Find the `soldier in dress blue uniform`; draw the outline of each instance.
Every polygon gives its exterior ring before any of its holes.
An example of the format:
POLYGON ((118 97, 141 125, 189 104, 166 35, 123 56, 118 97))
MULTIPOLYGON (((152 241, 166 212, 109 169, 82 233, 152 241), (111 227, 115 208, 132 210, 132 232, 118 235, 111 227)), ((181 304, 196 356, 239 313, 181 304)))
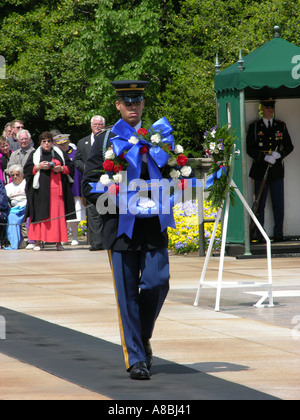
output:
MULTIPOLYGON (((270 190, 274 220, 274 241, 283 241, 284 207, 284 170, 283 159, 293 151, 293 146, 286 124, 282 121, 274 119, 275 99, 270 98, 261 100, 261 105, 263 116, 261 119, 250 124, 247 135, 247 153, 254 160, 249 175, 255 182, 255 192, 256 198, 267 170, 267 181, 259 206, 258 219, 262 226, 264 226, 264 212, 268 191, 270 190)), ((261 239, 260 231, 257 238, 261 239)))
MULTIPOLYGON (((149 369, 152 363, 152 352, 150 341, 156 320, 169 290, 169 275, 168 238, 166 229, 162 233, 158 216, 147 218, 136 218, 131 240, 126 234, 118 235, 119 214, 103 214, 103 236, 102 245, 108 252, 112 269, 118 308, 121 337, 126 368, 132 379, 150 379, 149 369)), ((122 119, 137 131, 142 126, 141 119, 145 104, 144 91, 149 82, 144 81, 128 80, 112 82, 117 94, 116 108, 120 111, 122 119)), ((95 141, 88 159, 83 177, 83 192, 88 201, 96 204, 99 194, 91 193, 91 187, 89 183, 98 182, 104 158, 103 150, 111 146, 110 138, 114 137, 114 133, 107 130, 95 136, 95 141)), ((147 163, 143 161, 141 173, 141 179, 149 180, 147 163)))

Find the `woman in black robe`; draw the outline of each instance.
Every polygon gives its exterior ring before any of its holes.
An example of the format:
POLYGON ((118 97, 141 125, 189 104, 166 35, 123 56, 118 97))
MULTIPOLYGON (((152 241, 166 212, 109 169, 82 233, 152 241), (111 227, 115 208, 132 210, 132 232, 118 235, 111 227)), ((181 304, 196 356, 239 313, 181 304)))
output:
POLYGON ((26 188, 27 202, 26 217, 30 218, 30 224, 28 234, 29 239, 37 241, 34 250, 39 251, 41 242, 56 242, 57 250, 64 250, 60 242, 68 242, 67 229, 66 220, 74 218, 74 201, 72 193, 72 178, 74 174, 74 166, 67 154, 62 153, 62 151, 53 145, 53 138, 51 132, 45 132, 40 135, 40 147, 30 155, 24 168, 24 174, 26 181, 26 188))

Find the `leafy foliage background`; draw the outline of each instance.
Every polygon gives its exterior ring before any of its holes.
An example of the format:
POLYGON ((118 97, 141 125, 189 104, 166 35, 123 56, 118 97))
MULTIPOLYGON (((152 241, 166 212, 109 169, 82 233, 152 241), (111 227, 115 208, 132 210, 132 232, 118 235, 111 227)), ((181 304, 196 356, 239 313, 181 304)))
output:
POLYGON ((36 141, 41 132, 55 128, 71 134, 74 143, 90 132, 90 118, 96 114, 104 115, 108 124, 113 124, 119 116, 114 106, 115 94, 110 84, 111 80, 136 78, 150 80, 151 84, 147 90, 147 105, 144 118, 145 127, 164 115, 173 126, 177 142, 194 151, 201 150, 203 132, 215 124, 214 66, 217 53, 222 69, 238 60, 239 48, 244 56, 271 39, 275 25, 280 26, 282 38, 300 45, 300 0, 227 0, 126 0, 50 0, 9 0, 0 2, 0 54, 6 59, 6 79, 0 79, 0 128, 4 127, 5 123, 16 118, 22 119, 36 141))

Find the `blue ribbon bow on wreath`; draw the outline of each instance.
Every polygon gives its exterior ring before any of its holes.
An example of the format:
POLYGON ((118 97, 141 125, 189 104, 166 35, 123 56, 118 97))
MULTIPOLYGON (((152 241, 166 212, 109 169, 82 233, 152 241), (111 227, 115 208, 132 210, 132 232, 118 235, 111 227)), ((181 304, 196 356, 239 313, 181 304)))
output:
MULTIPOLYGON (((117 135, 111 139, 113 146, 114 153, 118 156, 127 151, 125 158, 129 165, 127 172, 129 181, 140 178, 143 155, 139 152, 145 145, 148 150, 146 153, 150 179, 163 179, 159 169, 166 165, 169 159, 169 154, 163 150, 158 146, 147 141, 142 136, 137 134, 136 130, 123 120, 121 119, 112 127, 112 132, 117 135), (138 141, 135 145, 127 141, 132 137, 136 137, 138 141)), ((162 138, 161 142, 170 145, 173 150, 175 143, 172 133, 172 127, 164 116, 151 126, 148 132, 159 132, 162 138)))
POLYGON ((214 183, 215 180, 220 178, 224 173, 225 177, 227 174, 226 167, 224 166, 222 166, 219 170, 215 172, 207 178, 206 185, 206 189, 210 188, 214 183))

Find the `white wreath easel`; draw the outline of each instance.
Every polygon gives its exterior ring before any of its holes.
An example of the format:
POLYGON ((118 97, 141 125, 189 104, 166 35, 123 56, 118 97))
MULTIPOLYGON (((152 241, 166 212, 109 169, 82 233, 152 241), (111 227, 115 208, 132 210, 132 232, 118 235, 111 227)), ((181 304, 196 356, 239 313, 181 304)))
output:
POLYGON ((215 305, 215 311, 219 311, 220 309, 221 288, 248 287, 267 287, 267 291, 254 306, 257 307, 274 307, 272 289, 272 276, 271 253, 271 241, 238 188, 232 178, 233 172, 235 149, 234 149, 230 161, 229 186, 222 206, 218 210, 208 250, 206 256, 194 304, 194 306, 198 306, 201 293, 203 286, 212 287, 217 289, 215 305), (226 240, 228 223, 230 196, 230 186, 233 187, 236 193, 252 219, 266 241, 267 253, 268 283, 248 282, 227 282, 223 283, 223 272, 226 240), (220 257, 218 277, 218 281, 214 282, 210 281, 206 283, 205 277, 215 238, 218 225, 220 221, 224 204, 226 201, 222 231, 222 237, 220 257), (264 306, 263 302, 269 297, 269 304, 264 306))

